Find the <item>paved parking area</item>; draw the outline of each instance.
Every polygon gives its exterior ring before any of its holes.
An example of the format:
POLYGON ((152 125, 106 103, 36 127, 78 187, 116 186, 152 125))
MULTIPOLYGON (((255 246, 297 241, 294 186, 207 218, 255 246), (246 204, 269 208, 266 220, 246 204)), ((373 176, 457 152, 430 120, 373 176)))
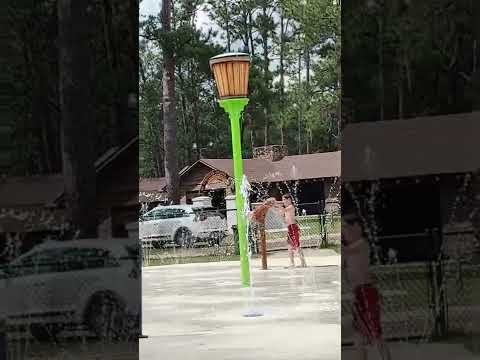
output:
POLYGON ((253 289, 245 289, 240 286, 239 263, 235 262, 178 265, 146 268, 143 275, 143 333, 149 337, 140 341, 140 359, 146 360, 162 358, 225 360, 235 360, 260 358, 266 360, 272 359, 333 360, 340 359, 340 257, 331 250, 317 250, 307 252, 308 269, 284 269, 288 262, 285 253, 269 257, 270 270, 261 271, 259 260, 252 263, 253 289), (259 315, 263 316, 245 317, 245 315, 259 315))

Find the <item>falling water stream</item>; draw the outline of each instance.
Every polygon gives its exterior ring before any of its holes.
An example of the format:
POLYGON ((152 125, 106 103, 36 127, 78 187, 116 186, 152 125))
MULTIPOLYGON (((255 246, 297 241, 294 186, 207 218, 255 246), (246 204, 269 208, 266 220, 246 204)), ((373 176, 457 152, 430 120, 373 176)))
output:
POLYGON ((250 195, 252 191, 252 188, 246 176, 244 175, 242 180, 241 191, 244 201, 244 218, 247 219, 246 224, 246 236, 248 247, 249 274, 250 274, 250 285, 248 289, 247 302, 247 309, 243 316, 246 317, 256 317, 263 316, 263 314, 257 310, 255 310, 255 295, 254 282, 251 261, 252 263, 252 252, 253 254, 252 244, 250 240, 250 222, 248 221, 249 217, 248 217, 250 209, 250 195))

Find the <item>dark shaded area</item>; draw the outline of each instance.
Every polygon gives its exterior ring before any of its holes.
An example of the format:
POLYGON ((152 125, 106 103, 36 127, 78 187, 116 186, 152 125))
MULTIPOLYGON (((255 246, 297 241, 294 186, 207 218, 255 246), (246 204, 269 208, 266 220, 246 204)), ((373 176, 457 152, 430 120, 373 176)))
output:
MULTIPOLYGON (((414 1, 359 0, 342 2, 342 102, 343 110, 342 149, 342 212, 358 214, 371 250, 371 271, 375 278, 374 284, 381 294, 383 335, 391 350, 393 358, 410 354, 428 359, 436 346, 451 346, 452 353, 478 354, 480 335, 478 306, 480 302, 479 219, 480 159, 475 151, 479 120, 478 79, 479 34, 477 23, 480 14, 478 1, 414 1)), ((353 333, 350 317, 353 312, 348 279, 342 279, 342 316, 346 325, 342 325, 342 359, 353 355, 353 333)))
POLYGON ((8 347, 11 357, 17 359, 37 358, 53 359, 62 353, 74 356, 114 358, 120 355, 129 358, 137 358, 141 307, 141 273, 138 240, 138 148, 138 1, 119 2, 115 1, 23 0, 2 2, 0 12, 0 41, 2 47, 0 85, 0 283, 2 291, 0 329, 0 359, 8 347))

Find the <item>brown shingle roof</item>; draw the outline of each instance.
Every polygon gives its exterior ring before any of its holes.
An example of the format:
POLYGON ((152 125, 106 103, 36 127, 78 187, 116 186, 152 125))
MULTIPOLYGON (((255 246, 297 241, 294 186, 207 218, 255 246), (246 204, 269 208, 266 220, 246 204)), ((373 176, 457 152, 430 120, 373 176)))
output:
POLYGON ((162 178, 141 178, 139 184, 139 190, 144 192, 161 191, 166 184, 165 177, 160 177, 162 178))
POLYGON ((0 180, 0 208, 4 208, 12 206, 20 207, 37 206, 42 206, 54 203, 63 193, 64 190, 63 175, 55 175, 40 176, 24 177, 15 177, 7 178, 3 181, 0 180))
MULTIPOLYGON (((64 182, 62 174, 53 174, 49 175, 30 176, 20 177, 8 177, 4 180, 0 180, 0 208, 13 207, 32 207, 49 205, 55 202, 64 192, 64 182)), ((97 173, 117 158, 123 152, 138 142, 138 137, 135 137, 125 145, 121 147, 114 147, 106 152, 96 160, 95 165, 97 173)))
MULTIPOLYGON (((244 159, 244 172, 250 182, 261 182, 286 181, 306 179, 340 177, 341 161, 341 151, 333 152, 299 155, 287 156, 280 161, 272 162, 261 159, 244 159)), ((200 161, 213 168, 222 171, 233 178, 233 161, 230 159, 201 159, 200 161)))
POLYGON ((480 160, 477 155, 480 132, 480 112, 470 113, 377 122, 370 122, 351 124, 346 127, 342 134, 343 151, 342 166, 342 178, 346 181, 374 180, 376 179, 418 176, 434 174, 446 174, 471 172, 480 169, 480 160))
POLYGON ((139 191, 138 202, 156 202, 165 199, 165 194, 163 190, 166 184, 165 178, 163 177, 161 178, 144 178, 140 179, 139 187, 139 191))

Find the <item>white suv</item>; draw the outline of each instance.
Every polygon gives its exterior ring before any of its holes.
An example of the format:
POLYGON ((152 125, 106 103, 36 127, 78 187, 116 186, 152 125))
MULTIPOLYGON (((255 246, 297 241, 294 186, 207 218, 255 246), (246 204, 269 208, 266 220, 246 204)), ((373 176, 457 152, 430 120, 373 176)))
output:
POLYGON ((153 209, 141 216, 139 228, 140 238, 144 240, 153 240, 163 244, 166 243, 173 243, 178 246, 191 246, 198 241, 206 241, 210 244, 219 244, 225 237, 227 233, 227 223, 225 218, 220 212, 213 208, 207 207, 197 207, 189 205, 179 205, 175 206, 160 206, 153 209))
POLYGON ((1 303, 2 317, 6 319, 7 325, 17 327, 29 327, 33 336, 40 340, 49 340, 63 330, 69 330, 72 326, 77 329, 79 325, 85 327, 99 337, 108 338, 123 336, 138 336, 141 310, 141 273, 138 242, 128 239, 117 239, 111 240, 97 239, 68 241, 48 241, 35 247, 31 250, 3 267, 0 275, 1 303))

